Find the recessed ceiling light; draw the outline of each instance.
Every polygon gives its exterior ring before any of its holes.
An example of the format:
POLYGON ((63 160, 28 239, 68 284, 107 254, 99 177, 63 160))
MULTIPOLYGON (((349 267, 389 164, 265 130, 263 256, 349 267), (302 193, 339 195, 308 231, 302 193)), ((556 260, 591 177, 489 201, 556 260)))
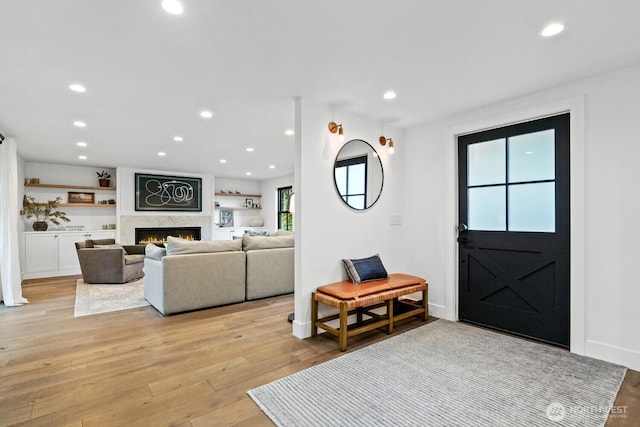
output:
POLYGON ((162 8, 167 12, 174 15, 181 15, 183 12, 183 7, 181 3, 179 1, 175 0, 165 0, 163 1, 162 2, 162 8))
POLYGON ((219 162, 225 164, 223 163, 227 163, 227 160, 225 159, 220 159, 219 162))
POLYGON ((80 156, 79 154, 78 159, 83 160, 87 160, 87 156, 81 155, 80 156))
POLYGON ((285 135, 290 136, 294 135, 294 130, 288 129, 286 130, 285 131, 285 135))
POLYGON ((176 136, 172 139, 176 142, 182 142, 184 140, 182 136, 176 136))
POLYGON ((80 147, 86 147, 87 145, 87 143, 85 142, 77 142, 76 145, 80 147))
POLYGON ((159 152, 157 153, 159 157, 160 155, 161 157, 166 155, 166 153, 164 152, 159 152))
POLYGON ((255 149, 251 147, 247 147, 246 150, 248 152, 253 152, 254 150, 255 149))
POLYGON ((83 85, 76 83, 69 85, 69 89, 75 92, 80 93, 84 93, 86 92, 86 88, 83 85))
POLYGON ((200 115, 202 118, 206 118, 208 119, 213 117, 213 113, 210 111, 206 110, 202 110, 200 113, 200 115))
POLYGON ((73 124, 74 126, 83 128, 86 127, 86 123, 82 121, 74 121, 73 124))
POLYGON ((251 176, 252 174, 252 172, 246 172, 247 177, 248 176, 251 176))
POLYGON ((271 169, 275 169, 277 167, 274 165, 269 165, 270 170, 271 169))
POLYGON ((395 98, 396 98, 397 94, 393 91, 388 91, 384 93, 383 98, 387 100, 391 100, 395 98))
POLYGON ((550 37, 554 36, 558 34, 564 30, 564 25, 561 23, 552 23, 547 26, 542 30, 541 35, 545 37, 550 37))

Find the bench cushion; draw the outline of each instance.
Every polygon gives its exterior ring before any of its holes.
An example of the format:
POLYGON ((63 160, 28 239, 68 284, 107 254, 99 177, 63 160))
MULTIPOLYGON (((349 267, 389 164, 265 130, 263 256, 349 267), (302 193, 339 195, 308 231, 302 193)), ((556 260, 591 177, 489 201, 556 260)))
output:
POLYGON ((419 277, 405 274, 396 274, 388 275, 388 278, 356 285, 349 281, 343 281, 318 287, 316 292, 327 294, 340 299, 357 299, 364 296, 395 289, 397 289, 413 285, 425 283, 424 279, 419 277))

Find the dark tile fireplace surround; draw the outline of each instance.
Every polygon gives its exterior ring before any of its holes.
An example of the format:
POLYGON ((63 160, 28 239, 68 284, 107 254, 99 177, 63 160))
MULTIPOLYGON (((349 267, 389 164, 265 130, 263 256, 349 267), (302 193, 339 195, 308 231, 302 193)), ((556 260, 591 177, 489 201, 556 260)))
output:
POLYGON ((135 228, 135 244, 142 244, 153 243, 157 245, 160 245, 166 242, 167 236, 173 236, 188 240, 201 240, 201 227, 147 227, 145 228, 135 228))

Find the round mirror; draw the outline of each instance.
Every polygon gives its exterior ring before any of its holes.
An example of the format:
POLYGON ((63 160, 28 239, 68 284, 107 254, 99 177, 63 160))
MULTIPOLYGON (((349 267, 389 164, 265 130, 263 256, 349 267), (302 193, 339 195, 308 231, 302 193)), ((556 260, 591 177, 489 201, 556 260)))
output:
POLYGON ((382 164, 375 149, 368 142, 358 139, 354 139, 345 143, 338 153, 334 165, 334 181, 336 189, 343 202, 353 209, 360 210, 368 209, 377 202, 381 194, 384 180, 382 164))

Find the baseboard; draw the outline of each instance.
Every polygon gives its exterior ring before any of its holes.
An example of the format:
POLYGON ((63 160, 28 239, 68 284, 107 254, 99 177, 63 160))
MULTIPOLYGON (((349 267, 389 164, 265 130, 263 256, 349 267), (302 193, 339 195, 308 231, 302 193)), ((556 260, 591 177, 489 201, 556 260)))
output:
POLYGON ((294 319, 292 323, 292 333, 296 338, 303 339, 307 338, 311 336, 311 321, 300 322, 300 321, 294 319))
POLYGON ((587 340, 585 347, 585 355, 594 358, 606 361, 624 366, 634 370, 640 371, 640 352, 638 351, 592 340, 587 340))
MULTIPOLYGON (((429 315, 435 317, 442 318, 446 318, 445 313, 445 306, 429 303, 428 305, 429 315)), ((448 319, 451 320, 455 320, 453 319, 448 319)))

